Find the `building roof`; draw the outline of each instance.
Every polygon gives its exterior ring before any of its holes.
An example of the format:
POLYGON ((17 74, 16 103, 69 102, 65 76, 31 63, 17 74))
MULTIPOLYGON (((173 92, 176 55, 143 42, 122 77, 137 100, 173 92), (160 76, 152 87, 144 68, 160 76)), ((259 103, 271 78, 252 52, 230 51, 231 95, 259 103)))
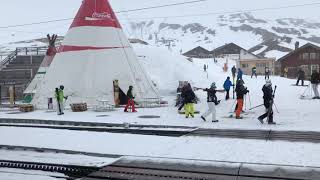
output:
POLYGON ((315 45, 311 43, 308 43, 304 45, 297 49, 296 49, 289 53, 277 60, 280 61, 281 61, 294 54, 308 47, 312 47, 320 51, 320 47, 315 45))
POLYGON ((215 49, 211 51, 211 53, 218 54, 218 55, 223 54, 240 54, 240 51, 241 49, 245 50, 245 49, 239 46, 234 43, 229 43, 227 44, 226 44, 215 49))
POLYGON ((195 55, 201 54, 205 54, 209 55, 211 54, 210 51, 200 46, 199 46, 195 48, 190 50, 190 51, 187 52, 182 55, 186 56, 195 55))

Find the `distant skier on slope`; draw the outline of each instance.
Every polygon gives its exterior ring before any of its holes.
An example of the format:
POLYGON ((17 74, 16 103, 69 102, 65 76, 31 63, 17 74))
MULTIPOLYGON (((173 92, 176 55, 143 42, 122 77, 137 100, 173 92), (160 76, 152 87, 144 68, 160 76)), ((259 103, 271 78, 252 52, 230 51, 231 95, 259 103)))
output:
POLYGON ((225 99, 227 100, 230 99, 230 94, 229 94, 231 86, 233 86, 232 81, 231 83, 230 77, 226 77, 228 78, 226 79, 223 86, 225 91, 226 91, 226 95, 225 99))
POLYGON ((273 105, 274 97, 271 80, 267 79, 269 80, 266 80, 266 84, 264 85, 262 89, 264 96, 263 95, 264 105, 266 109, 266 112, 262 115, 258 117, 258 119, 262 124, 264 119, 268 117, 268 124, 275 124, 277 123, 273 122, 273 111, 272 107, 273 105))
POLYGON ((135 104, 134 100, 135 98, 133 94, 133 86, 129 86, 129 88, 127 92, 127 96, 128 100, 127 104, 124 110, 124 112, 128 112, 128 108, 131 107, 132 107, 132 112, 137 112, 135 109, 135 104))
POLYGON ((257 70, 255 66, 252 68, 252 72, 251 79, 254 75, 257 79, 257 70))
POLYGON ((183 90, 181 95, 184 100, 184 106, 185 114, 186 118, 189 118, 191 116, 193 119, 194 117, 195 110, 194 107, 194 103, 196 100, 196 96, 192 89, 191 85, 189 83, 183 90))
POLYGON ((216 84, 214 82, 210 85, 212 86, 208 89, 203 89, 203 91, 207 92, 207 101, 209 109, 200 117, 205 121, 206 121, 206 117, 212 114, 212 122, 218 122, 218 120, 216 118, 216 110, 215 106, 219 104, 221 102, 217 100, 216 92, 220 92, 222 93, 225 91, 223 90, 216 90, 216 84))
POLYGON ((270 71, 269 67, 265 67, 265 79, 270 79, 270 71))
POLYGON ((240 80, 237 81, 236 89, 235 89, 237 96, 237 106, 236 115, 236 119, 242 119, 242 117, 240 116, 243 109, 244 99, 244 95, 248 93, 249 91, 244 85, 244 81, 240 79, 240 80))
POLYGON ((300 81, 302 82, 301 85, 304 86, 305 73, 302 69, 301 67, 298 72, 298 76, 296 84, 296 86, 298 86, 300 81))
POLYGON ((231 70, 233 79, 235 79, 237 71, 236 67, 234 65, 231 70))
POLYGON ((319 95, 318 86, 320 82, 320 76, 317 70, 314 70, 311 76, 311 84, 315 97, 314 95, 313 99, 320 99, 319 95))
POLYGON ((205 63, 203 68, 204 70, 204 72, 207 72, 207 65, 205 63))

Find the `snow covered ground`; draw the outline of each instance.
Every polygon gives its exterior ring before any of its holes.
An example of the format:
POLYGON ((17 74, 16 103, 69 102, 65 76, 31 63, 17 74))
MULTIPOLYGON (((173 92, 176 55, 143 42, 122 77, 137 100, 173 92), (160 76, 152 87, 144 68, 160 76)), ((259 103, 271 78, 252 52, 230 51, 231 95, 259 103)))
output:
POLYGON ((247 140, 234 139, 214 138, 192 137, 166 137, 120 134, 101 133, 91 132, 83 132, 60 130, 37 129, 27 128, 14 128, 0 127, 0 137, 12 137, 9 139, 0 139, 0 144, 40 147, 82 151, 88 152, 92 152, 123 155, 135 157, 152 157, 173 158, 180 159, 207 160, 222 161, 243 162, 273 164, 294 165, 305 166, 320 166, 320 156, 316 156, 320 149, 319 144, 275 141, 247 140), (24 138, 20 138, 22 134, 24 138))
MULTIPOLYGON (((292 86, 296 81, 279 77, 271 77, 273 85, 277 85, 277 90, 275 98, 275 104, 280 113, 275 113, 275 120, 278 124, 277 126, 261 125, 256 118, 266 110, 262 107, 249 111, 250 108, 263 103, 263 98, 262 87, 265 82, 264 77, 260 76, 256 79, 252 79, 248 76, 244 76, 245 85, 250 90, 250 94, 246 98, 246 103, 244 110, 248 112, 243 120, 238 120, 227 118, 233 110, 235 105, 235 100, 232 99, 228 101, 224 100, 224 93, 218 93, 218 97, 223 100, 217 108, 217 117, 221 122, 213 124, 209 122, 204 122, 200 119, 200 115, 196 115, 196 119, 185 119, 183 115, 179 115, 174 105, 176 90, 179 80, 187 80, 195 87, 209 87, 212 82, 216 82, 219 89, 222 89, 223 83, 227 76, 230 76, 230 72, 223 72, 222 68, 227 59, 219 59, 216 65, 212 59, 194 59, 194 62, 187 61, 185 57, 165 49, 152 46, 135 45, 135 50, 139 56, 144 56, 140 60, 153 81, 157 84, 162 95, 169 103, 168 107, 148 109, 139 109, 137 113, 123 113, 123 109, 118 109, 113 112, 99 112, 90 111, 82 113, 74 113, 69 111, 63 116, 57 116, 55 112, 50 113, 45 111, 36 111, 31 113, 15 114, 4 110, 0 112, 0 116, 4 118, 17 118, 55 120, 82 121, 95 122, 122 123, 166 125, 178 125, 208 128, 258 129, 292 130, 307 131, 320 131, 319 114, 320 100, 311 100, 312 94, 311 90, 306 87, 302 87, 292 86), (143 119, 137 118, 142 115, 156 115, 162 117, 158 119, 143 119), (209 65, 208 73, 202 71, 204 63, 209 65), (299 98, 304 92, 307 97, 305 100, 299 98), (109 115, 106 117, 96 117, 100 115, 109 115)), ((206 93, 197 90, 196 94, 200 98, 200 102, 196 105, 196 109, 203 113, 207 108, 206 97, 206 93)), ((236 62, 228 59, 229 67, 232 67, 236 62)), ((304 83, 309 85, 309 82, 304 83)), ((275 106, 274 111, 276 112, 275 106)))

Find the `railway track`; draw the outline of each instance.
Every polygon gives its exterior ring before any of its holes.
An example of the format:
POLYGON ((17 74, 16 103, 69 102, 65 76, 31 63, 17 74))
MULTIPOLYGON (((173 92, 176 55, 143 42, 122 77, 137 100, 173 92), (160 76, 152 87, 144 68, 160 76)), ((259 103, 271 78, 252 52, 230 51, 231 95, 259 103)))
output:
POLYGON ((163 136, 172 137, 189 136, 206 137, 229 138, 252 139, 271 141, 277 140, 282 141, 299 142, 303 142, 320 143, 320 132, 289 131, 260 130, 249 130, 227 129, 203 129, 194 127, 178 126, 147 125, 127 124, 98 123, 90 122, 59 121, 47 120, 18 119, 17 119, 0 119, 0 126, 5 127, 15 127, 38 128, 42 128, 64 130, 86 131, 95 132, 121 133, 132 134, 144 135, 163 136))
POLYGON ((207 162, 183 161, 182 162, 176 161, 162 161, 158 159, 154 160, 144 160, 142 161, 137 159, 128 161, 125 158, 109 166, 103 168, 96 172, 90 174, 86 177, 80 180, 101 180, 105 179, 112 180, 174 180, 182 179, 189 180, 315 180, 320 178, 320 168, 309 168, 294 166, 272 165, 237 163, 218 162, 214 163, 207 162))
POLYGON ((55 164, 30 162, 16 161, 4 160, 0 160, 0 167, 3 168, 12 168, 17 169, 32 170, 36 170, 50 172, 55 172, 64 174, 70 178, 67 179, 77 179, 86 176, 91 173, 99 170, 99 168, 95 167, 78 166, 72 165, 63 165, 55 164))

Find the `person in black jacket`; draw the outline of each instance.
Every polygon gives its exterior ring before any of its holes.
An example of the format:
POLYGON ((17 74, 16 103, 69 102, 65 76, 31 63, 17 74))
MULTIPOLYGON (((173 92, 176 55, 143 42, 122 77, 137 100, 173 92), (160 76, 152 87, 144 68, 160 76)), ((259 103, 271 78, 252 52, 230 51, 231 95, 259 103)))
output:
POLYGON ((300 85, 304 86, 305 72, 300 68, 298 72, 298 78, 296 83, 297 87, 301 79, 302 84, 300 85))
POLYGON ((314 70, 311 76, 311 84, 315 97, 314 95, 313 99, 320 99, 318 90, 318 86, 320 82, 320 77, 318 76, 320 76, 318 72, 316 71, 318 70, 314 70))
POLYGON ((231 70, 233 79, 235 79, 237 71, 236 67, 234 65, 231 70))
POLYGON ((217 100, 216 92, 224 92, 224 90, 216 90, 216 88, 217 88, 215 83, 212 83, 210 88, 204 89, 202 90, 206 92, 207 92, 207 101, 209 109, 200 117, 205 121, 206 121, 206 117, 212 114, 212 122, 218 122, 218 120, 216 118, 216 110, 215 106, 219 104, 221 102, 217 100))
POLYGON ((195 112, 194 107, 194 103, 196 99, 195 93, 194 93, 190 84, 188 84, 183 90, 181 95, 184 100, 184 105, 185 115, 187 119, 190 115, 193 119, 194 118, 194 114, 195 112))
POLYGON ((266 109, 266 112, 262 115, 258 117, 258 119, 262 124, 264 119, 268 117, 268 124, 275 124, 277 123, 273 122, 273 112, 272 108, 274 96, 272 86, 271 80, 266 80, 266 84, 263 86, 262 90, 264 95, 263 97, 264 101, 264 105, 266 109))
POLYGON ((124 112, 128 112, 128 109, 131 105, 132 109, 132 112, 137 112, 135 109, 135 103, 134 101, 135 97, 134 97, 132 92, 133 90, 133 86, 129 86, 129 88, 127 92, 128 103, 127 104, 124 110, 124 112))
POLYGON ((244 95, 248 93, 249 91, 244 85, 244 81, 240 79, 240 80, 237 81, 236 89, 235 89, 237 96, 237 106, 236 115, 236 119, 242 119, 241 115, 240 117, 243 107, 244 99, 244 95))

